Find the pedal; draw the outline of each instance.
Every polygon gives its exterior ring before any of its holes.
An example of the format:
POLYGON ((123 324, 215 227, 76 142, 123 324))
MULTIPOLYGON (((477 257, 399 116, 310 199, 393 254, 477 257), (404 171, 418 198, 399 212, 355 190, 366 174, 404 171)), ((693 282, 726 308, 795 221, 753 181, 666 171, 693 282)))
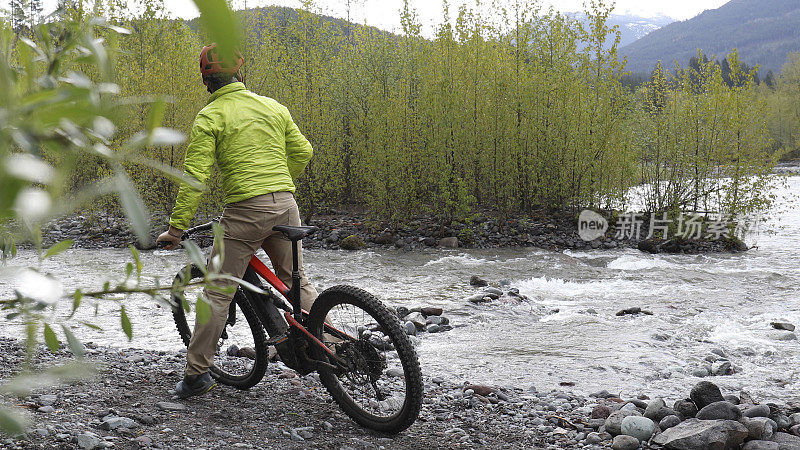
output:
POLYGON ((288 333, 284 333, 270 338, 266 341, 267 346, 272 346, 280 344, 287 341, 289 337, 288 333))

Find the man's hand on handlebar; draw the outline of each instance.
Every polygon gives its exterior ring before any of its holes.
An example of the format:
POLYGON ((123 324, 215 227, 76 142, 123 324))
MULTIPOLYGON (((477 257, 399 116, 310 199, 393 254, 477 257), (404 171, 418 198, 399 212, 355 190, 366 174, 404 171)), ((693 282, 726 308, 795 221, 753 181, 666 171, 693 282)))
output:
POLYGON ((156 242, 157 247, 166 249, 171 250, 177 248, 181 241, 181 236, 183 235, 184 231, 171 226, 170 226, 168 230, 160 235, 157 239, 156 242))

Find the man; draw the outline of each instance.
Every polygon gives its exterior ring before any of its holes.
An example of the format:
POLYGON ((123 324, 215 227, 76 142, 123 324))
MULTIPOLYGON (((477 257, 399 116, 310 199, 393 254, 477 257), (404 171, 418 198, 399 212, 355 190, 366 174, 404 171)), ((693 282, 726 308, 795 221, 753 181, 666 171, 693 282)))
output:
MULTIPOLYGON (((293 121, 288 109, 271 98, 263 97, 248 91, 242 81, 240 69, 244 62, 238 51, 233 60, 222 58, 215 43, 203 48, 200 57, 200 67, 204 83, 211 94, 208 103, 196 116, 184 162, 185 174, 205 184, 215 160, 221 173, 226 204, 220 224, 224 231, 224 252, 220 271, 241 278, 252 256, 259 248, 263 248, 271 260, 275 272, 284 283, 290 286, 292 265, 291 244, 283 235, 272 231, 274 225, 301 225, 298 208, 293 196, 295 189, 294 181, 304 169, 312 155, 312 147, 293 121)), ((224 329, 230 303, 234 295, 206 289, 205 294, 213 313, 206 324, 196 323, 187 354, 187 363, 183 380, 176 387, 176 393, 182 398, 204 394, 217 385, 207 372, 212 365, 217 342, 224 329)), ((167 242, 167 249, 175 249, 196 211, 202 192, 182 183, 179 189, 169 229, 156 240, 167 242)), ((301 303, 308 311, 318 293, 308 282, 303 271, 301 253, 300 257, 301 303)), ((209 261, 218 253, 215 245, 209 261)))

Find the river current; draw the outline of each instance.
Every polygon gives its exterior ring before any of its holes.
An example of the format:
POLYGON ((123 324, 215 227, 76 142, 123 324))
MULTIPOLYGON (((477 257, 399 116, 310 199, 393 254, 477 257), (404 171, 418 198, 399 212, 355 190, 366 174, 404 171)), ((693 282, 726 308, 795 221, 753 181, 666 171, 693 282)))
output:
MULTIPOLYGON (((342 283, 360 286, 395 306, 441 306, 456 328, 446 333, 420 334, 417 347, 425 374, 457 380, 528 388, 549 389, 574 384, 570 389, 585 393, 603 389, 629 396, 641 393, 682 398, 699 378, 691 374, 714 349, 722 349, 738 371, 734 375, 710 377, 725 390, 746 390, 758 399, 800 400, 800 343, 796 340, 779 340, 769 322, 780 320, 800 325, 800 229, 800 214, 793 197, 800 192, 800 177, 789 177, 786 187, 777 188, 778 206, 750 243, 759 246, 743 254, 651 255, 632 249, 554 252, 537 249, 439 250, 412 252, 385 250, 355 252, 311 249, 305 253, 308 278, 320 289, 342 283), (468 284, 472 274, 493 282, 504 280, 530 298, 528 302, 473 305, 463 299, 479 291, 468 284), (616 311, 636 305, 654 314, 617 317, 616 311), (559 312, 541 315, 543 309, 559 312)), ((42 262, 42 271, 57 274, 63 284, 50 285, 19 268, 39 265, 33 252, 27 249, 0 268, 0 298, 11 297, 14 288, 52 297, 73 287, 99 287, 107 279, 119 279, 131 257, 127 250, 111 249, 98 250, 72 249, 42 262)), ((140 295, 124 300, 135 337, 130 342, 122 332, 116 302, 101 302, 96 316, 92 307, 81 307, 77 319, 90 321, 106 329, 102 332, 76 325, 74 332, 81 340, 119 347, 176 350, 182 346, 167 309, 140 295)), ((168 282, 187 259, 184 251, 143 251, 144 275, 168 282)), ((21 324, 4 318, 0 322, 0 335, 22 337, 21 324)), ((57 312, 68 312, 71 300, 60 300, 57 312)))

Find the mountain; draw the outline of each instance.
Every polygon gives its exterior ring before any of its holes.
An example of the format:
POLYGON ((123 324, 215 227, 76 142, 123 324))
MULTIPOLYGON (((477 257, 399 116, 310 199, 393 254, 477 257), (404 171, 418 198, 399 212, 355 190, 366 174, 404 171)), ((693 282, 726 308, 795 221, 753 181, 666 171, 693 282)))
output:
MULTIPOLYGON (((610 26, 619 26, 621 37, 620 47, 627 45, 664 26, 674 22, 674 19, 662 15, 654 17, 645 17, 627 14, 611 14, 608 19, 607 24, 610 26)), ((579 21, 585 25, 587 24, 586 15, 583 13, 568 13, 569 16, 579 21)))
POLYGON ((769 70, 779 71, 787 59, 787 53, 800 50, 800 0, 733 0, 714 10, 707 10, 692 19, 671 23, 622 48, 620 56, 628 56, 628 69, 634 72, 650 72, 659 59, 667 67, 672 67, 675 61, 686 67, 690 58, 700 49, 711 58, 721 59, 734 48, 739 49, 740 59, 751 65, 761 64, 761 74, 769 70))

